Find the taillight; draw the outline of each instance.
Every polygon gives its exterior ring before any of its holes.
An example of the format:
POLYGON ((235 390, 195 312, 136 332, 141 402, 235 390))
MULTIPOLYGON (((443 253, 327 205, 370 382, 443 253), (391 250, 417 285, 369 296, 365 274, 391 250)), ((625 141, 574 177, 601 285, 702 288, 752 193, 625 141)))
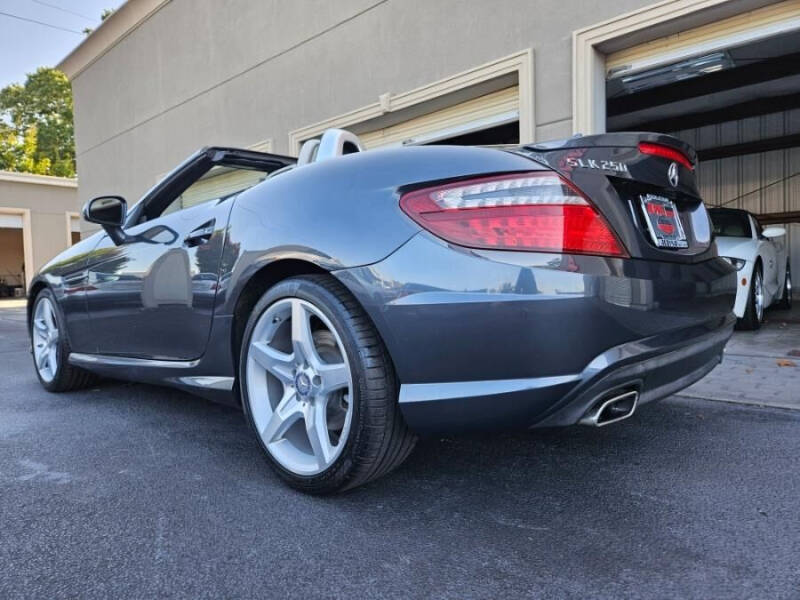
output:
POLYGON ((660 144, 645 142, 640 142, 638 148, 640 153, 657 156, 680 163, 688 169, 693 170, 694 166, 688 156, 682 152, 674 148, 660 144))
POLYGON ((604 219, 584 196, 560 176, 552 172, 533 172, 476 179, 412 191, 402 196, 399 206, 418 224, 435 235, 455 244, 474 248, 585 254, 612 256, 627 256, 622 246, 604 219))

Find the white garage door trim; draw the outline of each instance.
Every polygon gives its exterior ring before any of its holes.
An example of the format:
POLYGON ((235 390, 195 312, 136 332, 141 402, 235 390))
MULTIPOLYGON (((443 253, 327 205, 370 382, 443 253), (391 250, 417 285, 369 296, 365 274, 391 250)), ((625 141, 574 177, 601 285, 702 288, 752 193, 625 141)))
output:
POLYGON ((415 145, 429 143, 517 121, 520 117, 519 104, 519 89, 517 85, 479 97, 391 126, 360 134, 360 139, 366 148, 399 145, 415 145))
POLYGON ((72 233, 81 233, 81 218, 79 213, 75 212, 65 212, 66 226, 66 233, 67 247, 73 246, 72 233))
POLYGON ((23 219, 22 215, 14 214, 0 214, 0 228, 23 229, 23 219))
POLYGON ((456 92, 460 92, 512 74, 517 76, 518 97, 517 106, 521 142, 535 141, 534 112, 534 72, 533 50, 529 49, 499 59, 410 91, 394 94, 388 92, 380 95, 378 101, 352 111, 291 131, 289 135, 289 152, 297 155, 303 142, 319 136, 326 130, 332 128, 347 128, 366 124, 370 121, 391 113, 423 107, 430 102, 456 92))

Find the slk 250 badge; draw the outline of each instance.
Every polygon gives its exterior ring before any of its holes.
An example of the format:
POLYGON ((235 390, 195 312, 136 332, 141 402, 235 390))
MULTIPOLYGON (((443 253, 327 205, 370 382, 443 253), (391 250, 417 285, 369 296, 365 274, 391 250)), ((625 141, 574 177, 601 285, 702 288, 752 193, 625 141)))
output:
POLYGON ((574 168, 583 168, 603 170, 625 173, 628 173, 628 169, 626 164, 621 162, 610 160, 602 160, 567 157, 566 162, 567 165, 574 168))

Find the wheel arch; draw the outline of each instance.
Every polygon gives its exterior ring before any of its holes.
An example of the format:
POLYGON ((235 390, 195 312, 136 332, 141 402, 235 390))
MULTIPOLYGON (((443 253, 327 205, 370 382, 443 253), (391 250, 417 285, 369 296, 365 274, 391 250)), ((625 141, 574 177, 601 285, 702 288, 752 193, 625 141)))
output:
MULTIPOLYGON (((234 388, 238 401, 241 401, 238 390, 238 381, 239 363, 242 341, 249 317, 262 295, 270 288, 286 279, 302 275, 327 275, 343 286, 365 313, 366 317, 373 325, 379 338, 386 348, 387 356, 397 374, 394 358, 385 343, 382 332, 370 314, 359 299, 347 285, 336 277, 328 270, 312 262, 301 259, 280 259, 272 262, 262 267, 248 279, 236 300, 231 327, 231 350, 237 383, 234 388)), ((399 383, 400 379, 396 374, 399 383)))
POLYGON ((249 316, 260 298, 267 290, 285 279, 299 275, 322 274, 328 274, 329 271, 312 262, 300 259, 283 259, 270 262, 251 275, 240 292, 235 303, 231 328, 231 349, 235 370, 237 374, 242 340, 249 316))
POLYGON ((41 280, 34 280, 31 285, 28 295, 27 302, 27 322, 29 329, 33 313, 33 310, 37 297, 43 290, 48 288, 47 284, 41 280))
POLYGON ((757 254, 753 263, 753 267, 750 273, 750 277, 748 289, 752 288, 753 283, 755 276, 756 271, 760 270, 762 278, 762 286, 763 288, 764 267, 763 269, 764 260, 760 254, 757 254))

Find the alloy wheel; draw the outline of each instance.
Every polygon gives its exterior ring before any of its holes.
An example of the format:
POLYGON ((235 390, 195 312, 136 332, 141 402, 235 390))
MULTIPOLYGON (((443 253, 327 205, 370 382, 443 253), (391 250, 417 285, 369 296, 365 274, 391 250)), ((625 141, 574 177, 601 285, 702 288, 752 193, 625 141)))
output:
POLYGON ((39 300, 35 308, 32 326, 33 349, 36 368, 42 380, 49 383, 54 379, 58 369, 58 355, 59 333, 54 307, 51 300, 45 297, 39 300))
POLYGON ((757 270, 755 274, 753 283, 754 289, 754 297, 755 301, 756 315, 758 322, 762 322, 764 314, 764 303, 763 280, 761 272, 757 270))
POLYGON ((265 447, 280 465, 294 474, 309 476, 322 472, 335 462, 347 441, 353 415, 352 391, 353 387, 351 369, 339 334, 324 313, 312 303, 298 298, 283 298, 270 305, 257 321, 250 338, 246 366, 246 384, 253 419, 265 447))

